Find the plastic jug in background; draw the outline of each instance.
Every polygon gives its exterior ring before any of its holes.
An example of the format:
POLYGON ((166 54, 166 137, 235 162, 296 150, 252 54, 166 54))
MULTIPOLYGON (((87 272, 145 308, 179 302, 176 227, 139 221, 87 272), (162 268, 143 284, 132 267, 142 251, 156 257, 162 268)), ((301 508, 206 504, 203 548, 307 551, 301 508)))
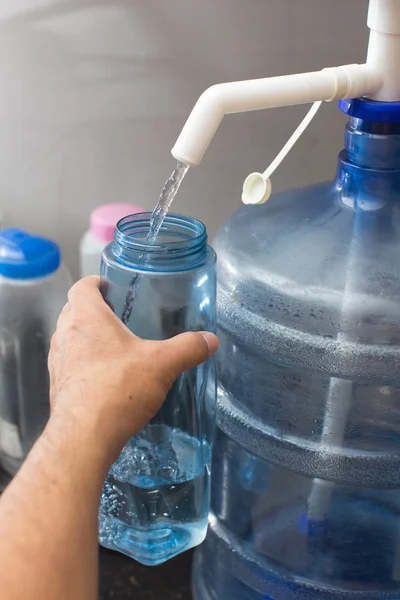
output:
POLYGON ((47 361, 51 337, 55 330, 59 313, 66 302, 71 280, 66 268, 61 266, 60 249, 54 242, 28 234, 18 229, 7 229, 0 232, 0 464, 7 473, 14 475, 46 424, 49 414, 49 385, 47 361))
POLYGON ((119 220, 130 214, 145 212, 144 209, 134 204, 122 203, 106 204, 100 206, 93 210, 90 216, 90 228, 84 235, 80 244, 80 276, 85 277, 91 275, 99 275, 100 269, 101 255, 106 245, 113 241, 116 224, 119 220))
POLYGON ((357 100, 341 102, 341 108, 350 115, 344 150, 340 155, 337 176, 333 182, 274 195, 265 206, 241 208, 222 228, 214 241, 218 257, 218 320, 220 336, 217 435, 213 461, 212 509, 209 536, 195 559, 194 588, 195 600, 354 600, 398 600, 400 596, 400 409, 400 272, 398 267, 400 250, 400 104, 357 100))
MULTIPOLYGON (((206 534, 209 509, 211 446, 213 430, 216 394, 214 359, 185 373, 176 380, 162 408, 142 432, 130 440, 109 473, 102 494, 99 519, 99 540, 103 546, 122 552, 146 565, 156 565, 202 542, 206 534)), ((156 242, 146 242, 151 215, 146 213, 127 217, 118 223, 113 243, 107 246, 103 253, 101 274, 106 280, 106 298, 118 316, 126 314, 127 293, 130 289, 129 326, 136 335, 151 340, 163 340, 186 331, 216 331, 216 292, 215 253, 207 244, 207 234, 204 225, 197 220, 177 215, 167 215, 156 242)))

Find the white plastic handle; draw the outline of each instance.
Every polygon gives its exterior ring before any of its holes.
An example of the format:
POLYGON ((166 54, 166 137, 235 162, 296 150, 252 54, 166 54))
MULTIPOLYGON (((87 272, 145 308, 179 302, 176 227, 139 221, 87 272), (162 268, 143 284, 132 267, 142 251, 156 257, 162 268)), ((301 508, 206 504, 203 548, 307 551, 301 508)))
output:
POLYGON ((314 103, 304 119, 274 160, 265 171, 264 173, 252 173, 246 179, 243 186, 242 198, 243 204, 261 204, 266 202, 270 197, 272 193, 272 186, 270 178, 288 154, 307 128, 317 113, 322 103, 319 101, 314 103))

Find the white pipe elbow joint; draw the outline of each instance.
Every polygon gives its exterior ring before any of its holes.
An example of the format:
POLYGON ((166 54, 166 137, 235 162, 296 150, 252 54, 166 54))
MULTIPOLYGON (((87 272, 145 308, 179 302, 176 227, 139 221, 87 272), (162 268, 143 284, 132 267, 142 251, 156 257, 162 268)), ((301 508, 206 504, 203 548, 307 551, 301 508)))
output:
POLYGON ((198 165, 201 161, 205 152, 219 127, 225 115, 225 110, 222 89, 224 84, 211 86, 201 95, 193 109, 172 151, 172 155, 179 161, 191 166, 198 165))

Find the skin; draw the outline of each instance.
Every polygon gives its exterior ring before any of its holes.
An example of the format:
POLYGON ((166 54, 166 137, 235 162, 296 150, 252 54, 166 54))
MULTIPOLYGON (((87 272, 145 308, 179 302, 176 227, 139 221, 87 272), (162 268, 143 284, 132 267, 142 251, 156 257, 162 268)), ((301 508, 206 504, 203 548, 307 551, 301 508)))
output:
POLYGON ((98 568, 97 513, 101 491, 107 472, 130 437, 140 431, 159 409, 178 374, 206 360, 218 349, 218 339, 211 333, 187 333, 163 342, 144 341, 134 336, 121 322, 104 301, 99 290, 99 278, 87 278, 76 284, 70 291, 68 302, 60 316, 49 354, 49 366, 51 386, 51 417, 43 434, 37 442, 17 475, 0 500, 0 569, 1 597, 5 600, 92 600, 98 599, 98 568))

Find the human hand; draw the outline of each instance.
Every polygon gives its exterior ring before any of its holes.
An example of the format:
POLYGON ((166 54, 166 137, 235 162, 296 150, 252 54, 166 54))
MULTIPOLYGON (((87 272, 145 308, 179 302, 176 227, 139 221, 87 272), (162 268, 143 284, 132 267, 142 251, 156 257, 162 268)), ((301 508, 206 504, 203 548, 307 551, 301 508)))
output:
POLYGON ((134 336, 112 311, 100 294, 100 278, 90 277, 80 281, 70 290, 67 304, 60 315, 56 332, 53 337, 49 356, 51 417, 63 427, 70 423, 82 430, 84 436, 94 435, 110 455, 110 464, 117 456, 128 439, 142 429, 160 408, 171 386, 180 373, 200 364, 214 354, 218 347, 217 337, 210 333, 185 333, 166 341, 146 341, 134 336))

